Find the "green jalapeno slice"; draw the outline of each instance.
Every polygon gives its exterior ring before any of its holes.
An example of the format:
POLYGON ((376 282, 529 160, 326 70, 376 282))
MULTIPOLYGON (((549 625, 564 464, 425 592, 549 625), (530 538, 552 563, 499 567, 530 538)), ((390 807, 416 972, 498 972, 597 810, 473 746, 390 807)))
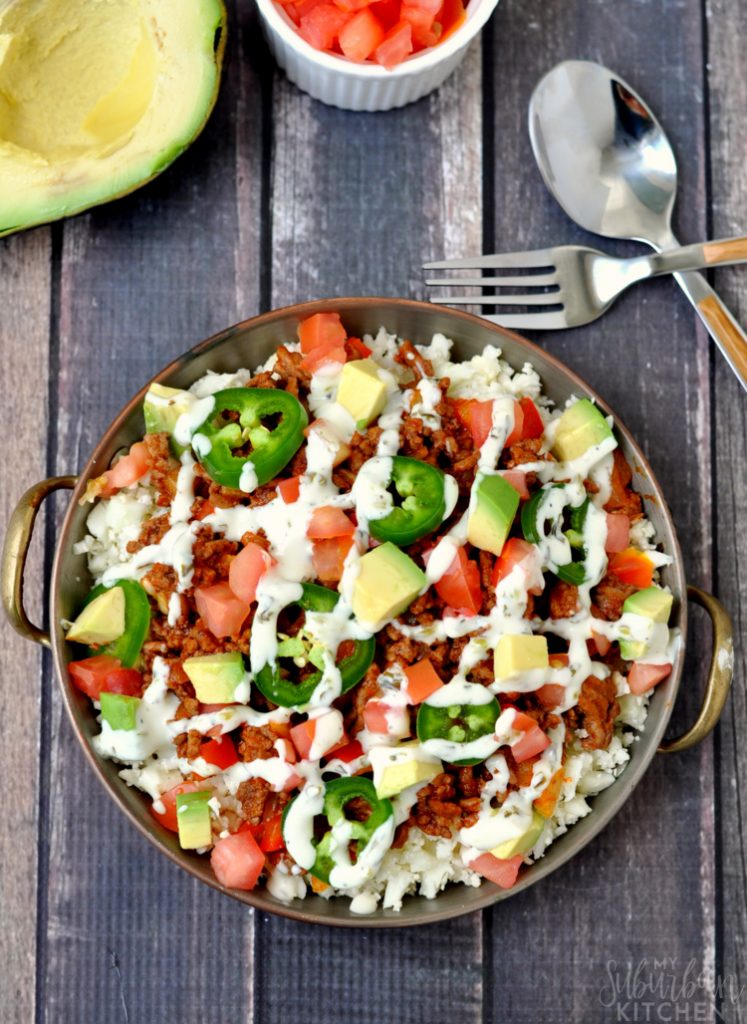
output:
POLYGON ((192 435, 192 446, 198 460, 214 481, 224 487, 249 491, 272 480, 288 463, 301 446, 309 417, 301 403, 290 393, 276 389, 239 387, 216 392, 213 410, 192 435), (238 414, 238 419, 231 418, 230 414, 238 414))
MULTIPOLYGON (((422 703, 418 712, 416 726, 418 739, 423 743, 429 740, 438 739, 457 744, 468 744, 494 732, 495 723, 500 713, 500 704, 493 697, 489 702, 480 704, 458 704, 442 707, 422 703)), ((480 763, 482 758, 466 758, 450 762, 460 766, 466 766, 480 763)))
POLYGON ((90 656, 105 654, 118 659, 124 667, 135 667, 138 661, 141 649, 149 631, 151 612, 149 598, 141 584, 134 580, 122 579, 109 586, 100 584, 92 589, 84 603, 85 607, 107 590, 117 587, 122 589, 125 599, 125 631, 119 638, 108 644, 88 649, 90 656))
POLYGON ((370 521, 369 528, 371 534, 380 541, 389 541, 399 546, 406 546, 439 527, 443 521, 446 509, 445 498, 445 475, 439 468, 415 459, 395 455, 392 459, 392 470, 390 486, 401 500, 385 517, 370 521))
MULTIPOLYGON (((262 667, 255 677, 257 687, 267 699, 280 706, 287 707, 301 706, 308 703, 321 679, 323 666, 322 651, 302 633, 297 636, 282 639, 278 645, 278 657, 274 664, 268 664, 262 667), (317 670, 305 676, 302 680, 298 679, 299 671, 309 663, 316 666, 317 670)), ((366 640, 356 640, 351 654, 338 662, 337 666, 341 676, 342 686, 341 693, 347 692, 361 680, 372 663, 375 651, 375 641, 372 637, 366 640)), ((338 603, 340 595, 336 592, 316 584, 302 584, 302 596, 297 602, 293 602, 288 608, 297 607, 310 612, 331 612, 338 603)))

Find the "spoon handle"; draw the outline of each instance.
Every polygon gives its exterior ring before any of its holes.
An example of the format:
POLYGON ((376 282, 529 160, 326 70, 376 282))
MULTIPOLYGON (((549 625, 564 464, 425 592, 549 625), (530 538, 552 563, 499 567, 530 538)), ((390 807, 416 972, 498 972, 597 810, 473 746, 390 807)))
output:
POLYGON ((737 237, 687 245, 675 250, 659 252, 650 257, 651 277, 681 271, 707 269, 721 265, 732 265, 747 262, 747 237, 737 237))
MULTIPOLYGON (((675 279, 691 302, 703 323, 743 387, 747 391, 747 335, 702 274, 692 271, 675 273, 675 279)), ((712 242, 696 248, 716 247, 708 265, 716 265, 727 260, 720 259, 730 241, 712 242)), ((670 235, 662 249, 657 246, 659 256, 666 257, 666 249, 681 248, 676 239, 670 235)), ((730 240, 744 244, 744 239, 730 240)), ((733 256, 728 262, 734 262, 733 256)))

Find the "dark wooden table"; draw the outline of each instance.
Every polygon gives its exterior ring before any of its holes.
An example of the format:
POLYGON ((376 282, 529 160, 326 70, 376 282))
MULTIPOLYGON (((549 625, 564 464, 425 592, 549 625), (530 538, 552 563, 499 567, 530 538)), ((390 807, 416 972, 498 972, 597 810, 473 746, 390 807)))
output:
MULTIPOLYGON (((546 193, 533 163, 526 128, 527 102, 535 81, 558 60, 571 57, 601 60, 635 84, 660 115, 679 156, 682 183, 675 224, 684 241, 741 233, 747 228, 747 69, 741 42, 747 20, 744 0, 505 0, 460 70, 440 92, 407 109, 379 115, 352 114, 318 105, 289 84, 268 57, 250 0, 231 2, 229 61, 217 108, 201 139, 161 178, 128 198, 69 221, 0 241, 0 328, 3 398, 2 517, 27 485, 49 474, 76 472, 119 407, 161 366, 208 334, 259 311, 308 298, 358 294, 424 296, 420 262, 429 257, 585 240, 546 193)), ((747 984, 744 797, 746 780, 744 655, 740 650, 732 699, 713 738, 688 754, 658 758, 620 815, 593 844, 551 878, 490 912, 419 930, 342 932, 263 917, 191 880, 139 836, 118 813, 88 769, 65 719, 48 657, 5 629, 0 754, 4 814, 0 838, 0 1021, 59 1024, 231 1024, 235 1022, 347 1024, 452 1024, 629 1020, 745 1021, 747 998, 732 987, 747 984), (612 1005, 608 965, 659 980, 660 990, 612 1005), (706 991, 680 990, 695 975, 706 978, 706 991)), ((641 442, 669 497, 691 581, 721 595, 742 635, 747 605, 746 399, 670 279, 632 290, 603 321, 582 330, 536 336, 602 393, 641 442)), ((674 730, 683 728, 697 708, 708 650, 708 627, 697 614, 674 730)), ((747 270, 719 272, 716 283, 743 323, 747 321, 747 270)), ((34 545, 33 576, 49 575, 56 530, 52 515, 34 545)), ((31 582, 32 605, 41 608, 41 587, 31 582)))

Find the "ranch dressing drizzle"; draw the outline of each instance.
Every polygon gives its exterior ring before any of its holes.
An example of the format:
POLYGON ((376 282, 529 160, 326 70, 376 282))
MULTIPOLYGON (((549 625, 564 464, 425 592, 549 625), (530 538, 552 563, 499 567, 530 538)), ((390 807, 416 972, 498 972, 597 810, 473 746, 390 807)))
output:
MULTIPOLYGON (((474 758, 485 759, 496 751, 498 744, 493 734, 489 733, 469 742, 459 743, 447 739, 435 738, 422 741, 421 746, 429 755, 451 763, 455 761, 474 758)), ((458 705, 484 705, 490 703, 493 698, 491 692, 484 686, 467 682, 463 679, 455 678, 449 683, 437 690, 426 699, 424 705, 436 708, 446 708, 458 705)))
POLYGON ((191 443, 193 435, 211 414, 215 406, 215 397, 211 395, 203 398, 195 399, 186 411, 181 414, 177 420, 174 428, 173 437, 178 444, 188 448, 191 443))
POLYGON ((183 452, 180 458, 181 467, 178 473, 176 484, 176 492, 170 508, 170 522, 172 526, 178 522, 186 522, 190 519, 192 505, 194 498, 195 461, 188 450, 183 452))
POLYGON ((382 430, 377 446, 377 456, 384 457, 392 457, 398 453, 400 446, 400 425, 406 405, 407 397, 399 388, 388 395, 387 401, 384 409, 378 420, 377 424, 382 430))
POLYGON ((391 846, 394 836, 395 823, 393 814, 377 827, 359 853, 357 860, 353 865, 350 858, 349 845, 352 835, 353 823, 343 818, 331 827, 332 841, 330 851, 334 864, 329 876, 330 883, 334 888, 347 889, 359 886, 374 878, 385 855, 391 846))
POLYGON ((254 676, 266 665, 273 665, 277 658, 277 622, 280 612, 288 605, 299 600, 302 595, 301 583, 284 580, 274 569, 270 569, 260 580, 257 587, 257 607, 252 624, 250 639, 250 663, 254 676))
POLYGON ((105 720, 101 719, 101 733, 92 740, 94 748, 100 755, 124 762, 142 762, 156 753, 165 757, 174 755, 174 750, 166 723, 176 714, 179 703, 178 697, 168 689, 169 665, 160 657, 155 657, 153 664, 153 679, 144 693, 136 712, 136 727, 132 730, 113 730, 105 720))
POLYGON ((177 591, 182 592, 190 586, 193 569, 193 556, 192 552, 194 538, 201 525, 199 520, 191 523, 177 522, 167 532, 158 544, 148 545, 132 556, 129 561, 112 566, 101 575, 101 582, 108 586, 122 579, 139 579, 157 563, 173 567, 177 576, 177 591))
POLYGON ((283 832, 287 850, 291 857, 302 869, 309 870, 316 860, 316 850, 313 842, 314 828, 314 818, 322 814, 324 802, 324 788, 319 771, 309 772, 308 780, 287 811, 285 817, 283 832))

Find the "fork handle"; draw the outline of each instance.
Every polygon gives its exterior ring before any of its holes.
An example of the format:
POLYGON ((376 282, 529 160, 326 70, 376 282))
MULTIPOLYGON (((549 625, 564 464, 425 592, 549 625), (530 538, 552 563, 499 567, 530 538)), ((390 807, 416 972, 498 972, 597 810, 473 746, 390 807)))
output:
POLYGON ((650 257, 651 277, 682 271, 692 271, 711 268, 721 265, 732 265, 747 262, 747 237, 738 237, 688 245, 680 247, 673 251, 660 252, 650 257))
MULTIPOLYGON (((747 391, 747 335, 702 274, 695 272, 678 272, 676 267, 670 266, 668 270, 655 270, 654 274, 674 271, 675 278, 696 310, 701 320, 743 387, 747 391)), ((678 261, 689 250, 705 250, 703 266, 714 266, 728 262, 747 262, 747 239, 732 239, 699 244, 682 248, 672 234, 656 248, 660 250, 650 258, 654 266, 668 259, 678 261), (676 248, 678 253, 670 252, 676 248)))

